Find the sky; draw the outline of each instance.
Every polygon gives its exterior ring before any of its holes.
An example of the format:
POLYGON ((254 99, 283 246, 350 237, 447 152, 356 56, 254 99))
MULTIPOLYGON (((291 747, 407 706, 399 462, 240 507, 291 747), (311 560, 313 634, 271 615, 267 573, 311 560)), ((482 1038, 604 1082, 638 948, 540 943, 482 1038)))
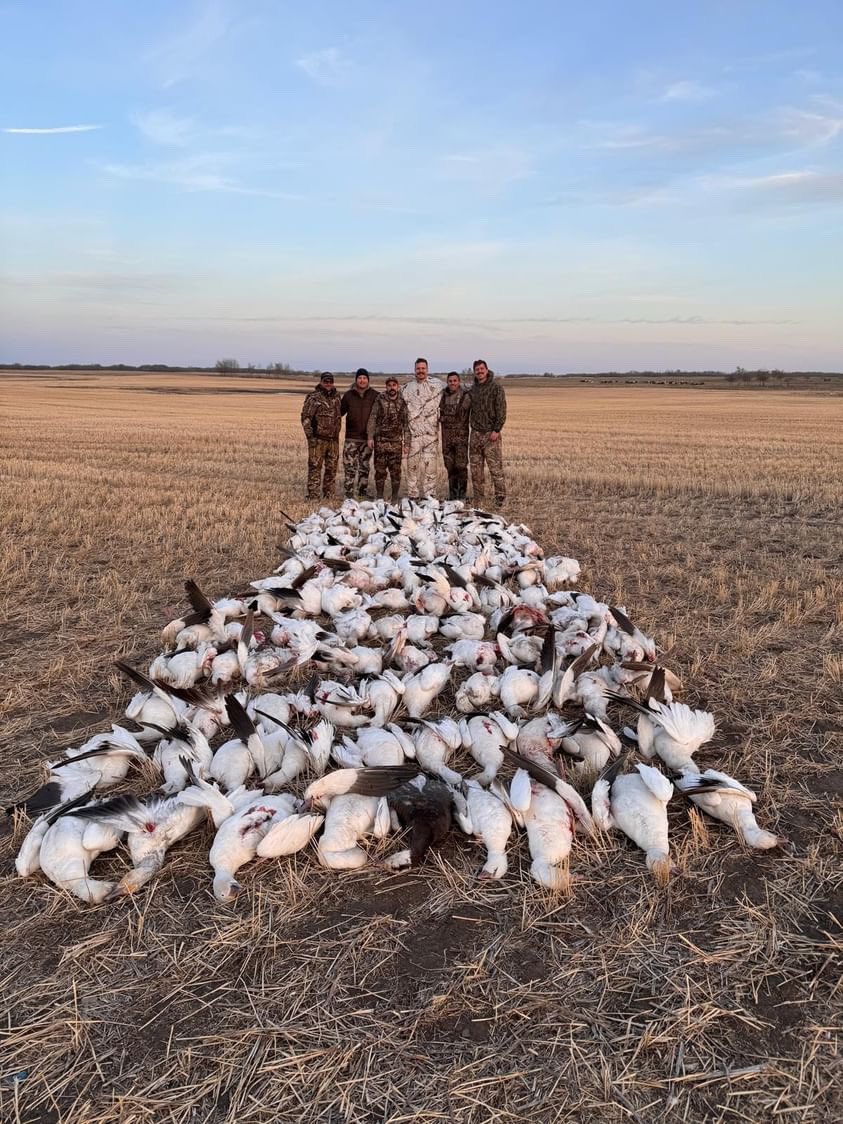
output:
POLYGON ((110 0, 0 0, 0 361, 209 364, 222 357, 306 368, 405 370, 423 353, 435 370, 461 369, 481 355, 499 372, 761 367, 840 370, 843 365, 843 4, 838 0, 635 0, 484 0, 362 0, 303 4, 278 0, 149 0, 119 5, 110 0))

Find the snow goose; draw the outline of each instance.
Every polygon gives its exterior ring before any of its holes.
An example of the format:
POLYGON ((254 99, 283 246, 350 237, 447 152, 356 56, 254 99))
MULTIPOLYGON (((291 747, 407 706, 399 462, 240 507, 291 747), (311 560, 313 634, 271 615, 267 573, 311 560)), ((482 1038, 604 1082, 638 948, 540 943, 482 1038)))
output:
MULTIPOLYGON (((229 719, 235 736, 219 746, 209 763, 208 770, 211 777, 230 792, 242 786, 255 771, 260 779, 268 776, 280 765, 282 753, 270 735, 264 740, 253 720, 235 695, 228 702, 229 719)), ((276 726, 283 725, 276 720, 276 726)))
POLYGON ((171 621, 162 631, 162 641, 166 649, 179 651, 184 649, 195 648, 204 643, 224 640, 225 612, 213 605, 201 590, 195 581, 187 579, 184 584, 185 593, 191 606, 192 612, 184 617, 171 621))
POLYGON ((111 899, 133 894, 148 882, 163 866, 168 849, 200 824, 204 816, 203 808, 182 802, 183 792, 172 796, 152 797, 142 801, 133 796, 119 796, 107 801, 81 809, 75 813, 78 818, 109 827, 120 835, 126 833, 132 868, 113 888, 107 897, 111 899))
POLYGON ((507 747, 504 751, 505 756, 517 769, 526 771, 533 782, 537 782, 550 789, 565 802, 574 818, 585 834, 592 836, 596 833, 592 816, 578 792, 560 776, 553 765, 540 764, 529 758, 507 747))
POLYGON ((787 841, 763 829, 757 824, 752 806, 757 800, 757 794, 726 774, 710 768, 701 773, 685 769, 682 774, 673 778, 673 784, 680 793, 685 796, 709 816, 730 826, 750 848, 766 850, 780 845, 787 841))
POLYGON ((486 860, 477 875, 479 879, 500 879, 506 874, 508 867, 506 848, 512 829, 512 817, 506 805, 494 794, 472 781, 466 781, 461 791, 455 790, 452 795, 458 824, 465 833, 477 837, 486 848, 486 860))
POLYGON ((297 813, 297 800, 289 794, 261 795, 252 799, 223 822, 218 829, 209 853, 209 861, 214 872, 213 892, 217 900, 226 902, 234 899, 240 891, 240 886, 235 877, 239 869, 255 858, 261 843, 269 834, 274 825, 297 813))
POLYGON ((40 848, 47 830, 61 817, 88 803, 94 792, 93 788, 55 807, 37 818, 22 842, 15 860, 15 867, 19 877, 28 877, 41 870, 40 857, 40 848))
POLYGON ((462 713, 467 714, 486 709, 499 695, 500 687, 500 681, 499 677, 481 672, 476 672, 461 683, 456 692, 455 703, 457 710, 462 713))
POLYGON ((428 664, 417 673, 404 679, 404 706, 409 716, 415 718, 423 716, 450 680, 453 664, 449 662, 428 664))
POLYGON ((510 786, 509 800, 527 831, 529 849, 531 858, 530 875, 539 884, 551 890, 569 893, 571 885, 569 859, 573 843, 575 824, 571 807, 556 791, 541 781, 533 779, 525 769, 519 769, 515 774, 510 786))
POLYGON ((674 871, 669 852, 667 806, 673 792, 673 786, 666 776, 651 766, 638 762, 635 773, 620 773, 624 755, 614 761, 597 781, 592 791, 591 803, 594 820, 598 827, 607 831, 615 826, 645 852, 647 868, 652 872, 659 885, 665 885, 674 871))
POLYGON ((383 796, 406 781, 418 775, 420 769, 413 765, 357 768, 343 768, 332 771, 311 782, 304 794, 305 811, 314 807, 321 807, 336 796, 351 794, 369 796, 383 796))
POLYGON ((84 901, 98 904, 104 901, 114 889, 114 883, 93 879, 89 875, 91 864, 99 855, 115 848, 120 841, 120 833, 105 824, 86 821, 71 813, 62 816, 49 825, 42 839, 39 853, 40 869, 50 881, 60 889, 65 889, 84 901))
POLYGON ((484 638, 486 630, 486 619, 481 613, 467 612, 462 614, 455 614, 440 619, 438 624, 439 632, 449 640, 456 641, 463 639, 479 641, 484 638))
POLYGON ((608 622, 609 627, 603 641, 603 649, 622 660, 648 661, 654 663, 656 659, 656 650, 654 641, 643 633, 630 621, 624 609, 616 606, 609 606, 608 622))
POLYGON ((459 722, 463 748, 468 749, 474 759, 483 771, 471 780, 485 787, 494 780, 504 759, 503 749, 512 743, 518 736, 518 726, 497 710, 488 715, 482 714, 463 719, 459 722))
POLYGON ((613 692, 609 692, 607 698, 632 708, 638 713, 637 736, 640 751, 647 759, 657 755, 670 769, 676 772, 695 769, 693 757, 700 747, 713 737, 715 730, 715 718, 710 712, 692 709, 684 703, 674 702, 667 704, 660 703, 654 698, 648 699, 645 705, 613 692))
POLYGON ((374 710, 374 704, 354 686, 327 679, 319 683, 314 695, 316 708, 324 718, 334 725, 346 728, 353 728, 369 724, 374 710))
POLYGON ((212 664, 218 653, 218 649, 211 644, 202 642, 195 650, 186 650, 170 655, 160 654, 151 664, 148 673, 151 679, 160 681, 163 685, 181 688, 189 688, 209 676, 212 664))
POLYGON ((94 735, 79 747, 66 749, 64 758, 48 763, 49 779, 35 793, 4 810, 9 815, 19 808, 31 816, 73 799, 89 790, 105 790, 126 776, 133 760, 146 760, 146 752, 129 731, 113 724, 111 732, 94 735))
POLYGON ((359 845, 362 838, 369 835, 379 838, 385 837, 390 829, 390 818, 386 798, 352 794, 340 794, 330 799, 324 819, 324 830, 318 842, 317 851, 319 863, 329 869, 338 870, 358 869, 366 864, 367 852, 359 845))
POLYGON ((371 706, 373 711, 370 722, 372 726, 384 726, 391 721, 400 703, 405 691, 405 683, 392 672, 387 669, 380 677, 366 680, 362 692, 363 696, 371 706))
POLYGON ((204 779, 210 772, 214 754, 205 735, 189 721, 181 721, 178 726, 166 731, 162 731, 165 735, 156 747, 153 760, 161 769, 163 776, 162 793, 172 794, 183 790, 189 782, 191 768, 195 774, 204 779))
POLYGON ((457 785, 462 782, 462 776, 446 766, 447 762, 455 750, 461 747, 463 739, 463 732, 455 721, 448 717, 444 717, 436 722, 412 718, 405 720, 416 726, 413 739, 415 747, 415 757, 421 769, 438 776, 448 784, 457 785))
POLYGON ((601 719, 586 712, 579 718, 574 721, 562 740, 561 746, 571 754, 580 756, 581 760, 573 765, 573 770, 578 779, 591 785, 610 759, 621 753, 621 741, 616 732, 601 719))
POLYGON ((464 667, 471 672, 484 671, 493 672, 499 655, 499 650, 496 644, 488 641, 476 641, 467 639, 458 641, 446 647, 446 651, 455 666, 464 667))
MULTIPOLYGON (((334 758, 342 768, 359 768, 365 766, 379 766, 402 765, 405 760, 404 740, 398 736, 402 731, 396 727, 389 729, 377 727, 368 727, 357 731, 356 742, 347 736, 343 737, 341 745, 334 746, 332 751, 334 758)), ((410 741, 413 757, 416 749, 410 741)))
POLYGON ((544 560, 543 577, 544 583, 552 593, 563 586, 577 581, 580 575, 581 567, 577 560, 563 556, 550 556, 544 560))

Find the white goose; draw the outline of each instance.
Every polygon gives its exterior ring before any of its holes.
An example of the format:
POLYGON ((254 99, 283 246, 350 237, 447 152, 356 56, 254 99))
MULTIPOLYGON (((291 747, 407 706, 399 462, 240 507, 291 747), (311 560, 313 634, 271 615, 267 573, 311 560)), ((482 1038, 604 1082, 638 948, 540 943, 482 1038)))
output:
POLYGON ((458 724, 450 718, 445 717, 435 722, 422 719, 416 720, 417 728, 413 738, 416 759, 421 769, 440 778, 449 785, 459 785, 462 781, 462 776, 449 768, 446 764, 455 750, 462 745, 463 735, 458 724))
POLYGON ((726 774, 710 768, 701 773, 686 770, 679 776, 673 778, 674 786, 709 816, 730 826, 750 848, 765 850, 781 845, 787 840, 761 828, 756 821, 752 806, 757 800, 757 794, 726 774))
POLYGON ((424 667, 417 673, 404 679, 404 705, 409 716, 415 718, 423 716, 449 681, 453 666, 449 661, 440 663, 432 663, 424 667))
POLYGON ((574 835, 574 816, 568 803, 543 782, 532 779, 524 769, 518 769, 510 785, 509 802, 527 831, 529 849, 531 857, 530 875, 539 884, 551 890, 569 893, 571 885, 569 861, 574 835))
POLYGON ((172 796, 154 797, 142 801, 132 796, 120 796, 108 801, 81 809, 75 814, 81 819, 109 827, 119 835, 125 834, 133 867, 112 889, 107 898, 112 899, 133 894, 148 882, 163 866, 168 849, 199 825, 204 817, 204 807, 192 805, 183 799, 190 789, 172 796))
MULTIPOLYGON (((224 639, 224 630, 228 612, 232 614, 232 605, 230 600, 216 605, 212 604, 193 580, 188 578, 183 585, 191 606, 192 612, 184 617, 171 621, 162 631, 162 641, 166 649, 177 651, 196 647, 203 643, 220 641, 224 639)), ((233 615, 239 615, 239 603, 235 602, 233 615)))
POLYGON ((647 759, 657 755, 670 769, 678 772, 695 769, 693 757, 700 747, 713 737, 715 730, 714 716, 709 712, 692 709, 684 703, 675 702, 664 704, 651 697, 645 705, 611 692, 609 698, 635 709, 638 713, 637 735, 640 751, 647 759))
POLYGON ((163 684, 182 689, 191 687, 201 680, 208 678, 214 660, 218 654, 218 649, 209 643, 203 643, 194 650, 185 650, 169 656, 161 654, 151 663, 148 674, 151 679, 161 681, 163 684))
POLYGON ((450 645, 445 649, 454 665, 467 668, 470 672, 485 671, 492 673, 495 668, 499 653, 496 644, 486 641, 460 640, 450 645))
POLYGON ((60 889, 65 889, 84 901, 98 904, 104 901, 114 889, 114 883, 93 879, 89 875, 91 864, 99 855, 115 848, 120 841, 120 834, 107 825, 87 821, 72 814, 62 816, 49 825, 41 841, 39 855, 40 869, 50 881, 60 889))
POLYGON ((474 759, 481 767, 483 771, 471 780, 485 787, 491 784, 504 760, 504 749, 518 737, 518 726, 497 710, 488 715, 476 715, 460 721, 463 748, 468 749, 474 759))
POLYGON ((455 697, 455 704, 458 711, 467 714, 486 709, 494 699, 498 698, 500 690, 500 681, 499 677, 481 672, 476 672, 463 681, 458 688, 455 697))
POLYGON ((385 798, 350 794, 341 794, 330 799, 325 816, 324 830, 319 840, 317 851, 320 864, 330 869, 339 870, 358 869, 366 864, 368 854, 359 844, 361 839, 368 835, 383 839, 389 832, 391 826, 388 805, 385 798))
POLYGON ((378 678, 366 680, 362 695, 371 706, 373 711, 370 721, 371 726, 384 726, 389 723, 396 711, 405 692, 405 683, 392 672, 387 670, 378 678))
MULTIPOLYGON (((232 901, 238 894, 241 888, 235 877, 238 870, 258 855, 260 845, 268 836, 274 826, 297 814, 297 801, 290 794, 253 796, 250 792, 247 801, 223 821, 216 834, 209 855, 210 864, 214 871, 213 888, 214 896, 220 901, 232 901)), ((307 816, 299 833, 300 822, 296 820, 294 836, 304 846, 318 826, 307 816)), ((282 853, 272 848, 273 854, 282 853)))
POLYGON ((620 757, 600 777, 593 788, 591 802, 594 821, 605 832, 615 826, 645 852, 647 865, 660 885, 665 885, 674 871, 669 852, 667 806, 673 792, 673 786, 666 776, 653 767, 640 763, 636 765, 637 772, 618 774, 624 758, 620 757))
POLYGON ((562 739, 561 746, 571 754, 580 756, 581 760, 573 765, 574 774, 585 783, 592 784, 611 758, 617 756, 622 748, 620 738, 603 720, 586 712, 582 717, 574 722, 568 733, 562 739))
POLYGON ((461 792, 455 789, 453 796, 456 818, 459 825, 466 834, 475 836, 481 840, 486 849, 486 860, 477 875, 479 879, 500 879, 506 874, 508 867, 506 848, 512 829, 512 817, 506 805, 492 792, 488 791, 472 781, 467 781, 461 792))

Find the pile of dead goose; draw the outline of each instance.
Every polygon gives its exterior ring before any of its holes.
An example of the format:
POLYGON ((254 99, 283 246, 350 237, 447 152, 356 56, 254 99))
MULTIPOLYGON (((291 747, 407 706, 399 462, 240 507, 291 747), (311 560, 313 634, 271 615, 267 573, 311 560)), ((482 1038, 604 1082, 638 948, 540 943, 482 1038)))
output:
POLYGON ((145 673, 123 662, 116 665, 139 689, 124 711, 134 730, 117 725, 45 764, 49 775, 40 790, 6 811, 35 818, 15 861, 20 876, 42 875, 85 901, 100 902, 136 892, 162 868, 168 848, 211 817, 216 830, 209 856, 215 897, 225 902, 238 894, 237 871, 253 859, 292 855, 315 839, 318 862, 330 870, 358 869, 370 861, 364 840, 401 832, 401 848, 384 860, 394 871, 417 863, 456 826, 486 848, 480 878, 503 878, 513 827, 526 829, 533 878, 544 887, 567 889, 573 840, 616 828, 645 852, 647 866, 661 883, 671 875, 667 805, 676 792, 731 828, 752 848, 772 848, 779 840, 755 823, 755 793, 721 771, 698 769, 693 756, 715 733, 714 717, 673 699, 681 686, 678 676, 658 664, 656 644, 633 624, 623 607, 603 603, 576 588, 580 565, 570 557, 546 557, 526 527, 454 502, 345 502, 339 510, 323 508, 294 525, 279 568, 238 596, 210 601, 192 580, 185 583, 191 611, 163 629, 164 649, 145 673), (100 795, 122 783, 137 763, 159 770, 160 786, 148 795, 100 795), (132 867, 117 883, 91 877, 93 862, 125 841, 132 867), (635 730, 609 718, 609 708, 637 716, 635 730))

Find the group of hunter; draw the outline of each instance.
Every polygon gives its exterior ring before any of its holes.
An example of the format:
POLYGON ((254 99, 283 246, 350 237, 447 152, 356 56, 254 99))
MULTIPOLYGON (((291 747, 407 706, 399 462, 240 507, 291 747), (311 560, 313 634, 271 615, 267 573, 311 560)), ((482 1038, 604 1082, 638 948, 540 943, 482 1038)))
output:
POLYGON ((506 496, 502 454, 502 430, 506 420, 506 399, 504 389, 483 360, 473 362, 473 386, 465 389, 457 372, 449 372, 444 387, 440 379, 429 376, 427 360, 419 357, 414 364, 414 379, 401 389, 396 376, 387 376, 383 393, 371 388, 369 372, 358 368, 352 386, 340 397, 332 373, 324 372, 317 387, 306 396, 300 419, 308 442, 307 499, 333 498, 339 455, 339 442, 342 416, 346 418, 343 452, 344 487, 345 497, 367 498, 372 459, 376 498, 383 498, 389 476, 392 500, 397 500, 402 478, 402 458, 407 458, 407 495, 416 498, 435 494, 438 449, 441 435, 441 452, 448 478, 448 499, 466 499, 470 466, 473 504, 482 505, 485 495, 485 467, 489 470, 496 506, 502 505, 506 496))

